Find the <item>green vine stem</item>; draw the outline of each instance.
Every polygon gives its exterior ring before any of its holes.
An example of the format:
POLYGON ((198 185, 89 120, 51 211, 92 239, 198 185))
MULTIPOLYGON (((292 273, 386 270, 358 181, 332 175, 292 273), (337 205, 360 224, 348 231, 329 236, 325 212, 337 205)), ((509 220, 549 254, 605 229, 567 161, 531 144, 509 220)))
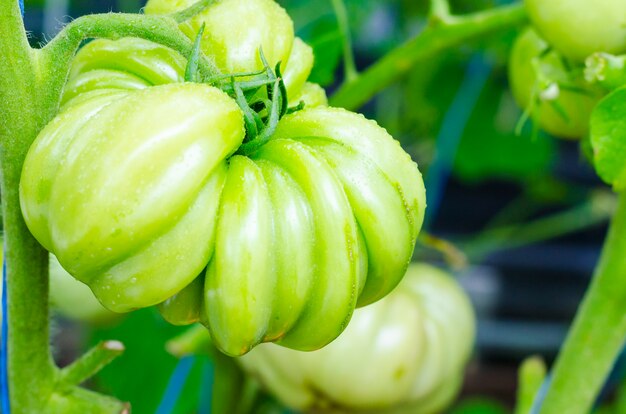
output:
POLYGON ((404 75, 422 60, 469 41, 512 26, 524 23, 526 19, 526 15, 523 5, 517 4, 510 6, 503 6, 485 11, 447 19, 435 25, 431 25, 424 29, 420 34, 394 49, 359 75, 354 80, 344 83, 330 99, 331 106, 343 107, 352 110, 357 109, 368 101, 376 94, 404 75))
POLYGON ((585 414, 589 412, 604 381, 623 346, 626 339, 626 254, 626 195, 620 194, 617 209, 613 218, 600 260, 589 288, 578 311, 565 343, 558 356, 552 373, 552 381, 541 409, 540 414, 585 414))

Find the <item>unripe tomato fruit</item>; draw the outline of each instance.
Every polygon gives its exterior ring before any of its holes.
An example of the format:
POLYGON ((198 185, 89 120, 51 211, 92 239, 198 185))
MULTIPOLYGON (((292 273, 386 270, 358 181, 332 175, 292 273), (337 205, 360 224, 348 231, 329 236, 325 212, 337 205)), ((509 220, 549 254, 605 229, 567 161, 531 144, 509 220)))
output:
MULTIPOLYGON (((78 54, 62 110, 37 137, 25 160, 19 195, 26 224, 41 244, 56 255, 65 269, 89 286, 106 307, 119 313, 158 304, 165 317, 175 323, 191 323, 199 320, 207 325, 217 346, 226 353, 240 356, 262 341, 276 341, 288 347, 307 350, 321 348, 339 335, 346 326, 356 305, 370 304, 384 296, 399 282, 408 264, 423 218, 425 206, 424 186, 417 166, 385 130, 360 115, 329 107, 308 108, 282 118, 269 141, 252 153, 236 154, 244 138, 243 114, 233 99, 215 87, 194 83, 178 83, 184 63, 164 50, 134 40, 124 43, 91 43, 82 50, 95 56, 92 61, 78 54)), ((322 102, 326 97, 305 83, 303 98, 322 102)))
POLYGON ((561 57, 553 50, 546 53, 548 46, 532 29, 528 28, 518 36, 513 46, 509 61, 509 82, 514 97, 521 108, 527 108, 532 104, 532 100, 536 99, 533 115, 539 126, 547 132, 556 136, 566 138, 579 138, 587 133, 591 111, 602 95, 597 89, 592 87, 585 82, 581 67, 577 70, 567 70, 561 57), (542 98, 542 94, 548 95, 555 92, 556 96, 542 98), (561 107, 564 113, 560 112, 554 105, 561 107), (537 70, 543 78, 538 77, 537 70))
POLYGON ((457 283, 445 272, 425 264, 412 264, 399 286, 385 298, 373 305, 357 310, 345 332, 336 340, 321 350, 306 353, 287 349, 271 344, 263 344, 238 360, 245 370, 258 377, 265 386, 287 406, 297 410, 321 412, 341 407, 346 411, 393 412, 392 407, 401 407, 407 412, 430 413, 441 412, 454 397, 462 381, 464 368, 472 350, 475 334, 475 319, 469 300, 457 283))
POLYGON ((530 18, 537 31, 556 49, 563 55, 571 59, 581 62, 594 52, 605 52, 615 54, 626 53, 626 2, 621 0, 526 0, 524 2, 530 18))

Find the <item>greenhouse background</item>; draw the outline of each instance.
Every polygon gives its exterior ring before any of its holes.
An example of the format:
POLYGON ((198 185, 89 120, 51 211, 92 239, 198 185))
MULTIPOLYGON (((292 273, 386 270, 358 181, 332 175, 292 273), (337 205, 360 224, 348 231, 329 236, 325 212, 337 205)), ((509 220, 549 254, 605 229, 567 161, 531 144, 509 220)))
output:
MULTIPOLYGON (((420 64, 368 103, 361 111, 387 129, 415 159, 424 174, 428 196, 427 221, 413 260, 430 262, 453 270, 473 301, 478 317, 477 345, 455 413, 506 412, 514 405, 517 369, 521 361, 530 354, 543 355, 549 362, 555 357, 600 254, 601 245, 615 200, 585 159, 577 141, 556 140, 520 121, 522 114, 508 88, 506 63, 511 44, 519 30, 509 30, 440 54, 420 64)), ((118 361, 98 374, 93 385, 123 400, 133 401, 133 413, 209 413, 214 363, 227 363, 214 356, 187 357, 179 361, 167 353, 163 344, 182 330, 169 325, 152 309, 133 313, 117 324, 87 327, 60 316, 53 323, 53 342, 60 365, 71 362, 80 351, 102 339, 116 338, 125 343, 127 351, 118 361)), ((357 68, 364 68, 391 49, 422 30, 426 22, 427 0, 346 0, 357 68)), ((343 78, 341 31, 330 0, 280 0, 294 20, 297 34, 313 47, 317 59, 310 79, 333 91, 343 78)), ((70 19, 87 13, 115 11, 135 12, 144 6, 141 0, 26 1, 26 24, 33 45, 49 40, 70 19)), ((492 7, 503 2, 480 0, 453 0, 452 9, 458 13, 492 7)), ((266 395, 266 412, 288 412, 266 395)), ((623 364, 618 362, 613 378, 616 383, 622 378, 623 364)))

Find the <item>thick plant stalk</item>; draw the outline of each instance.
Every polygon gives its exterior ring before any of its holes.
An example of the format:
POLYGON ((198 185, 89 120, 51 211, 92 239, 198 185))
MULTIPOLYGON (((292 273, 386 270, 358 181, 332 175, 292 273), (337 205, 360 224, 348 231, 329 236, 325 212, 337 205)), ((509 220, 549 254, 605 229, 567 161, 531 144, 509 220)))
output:
POLYGON ((590 411, 595 399, 623 346, 626 339, 626 195, 620 193, 618 207, 605 242, 601 258, 590 286, 578 311, 572 327, 557 359, 553 372, 552 381, 540 412, 542 414, 586 414, 590 411))
POLYGON ((35 389, 45 393, 51 393, 54 370, 49 348, 47 255, 31 235, 22 218, 19 202, 18 187, 22 163, 30 142, 36 135, 42 124, 34 98, 35 86, 34 57, 28 45, 17 0, 0 0, 0 62, 2 62, 0 76, 0 101, 4 104, 0 116, 0 163, 2 175, 1 186, 7 269, 8 327, 7 349, 9 394, 13 413, 42 411, 40 396, 27 389, 35 389), (29 384, 26 388, 11 386, 14 384, 29 384))

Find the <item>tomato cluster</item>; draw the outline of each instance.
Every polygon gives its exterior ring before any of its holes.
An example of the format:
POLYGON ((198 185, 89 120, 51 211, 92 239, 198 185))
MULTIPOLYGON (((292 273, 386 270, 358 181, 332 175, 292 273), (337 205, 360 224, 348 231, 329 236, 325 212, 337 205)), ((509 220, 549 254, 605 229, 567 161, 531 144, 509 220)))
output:
MULTIPOLYGON (((327 106, 322 88, 306 82, 313 63, 312 49, 293 35, 293 25, 287 13, 272 0, 222 0, 180 27, 193 40, 204 25, 201 49, 225 73, 244 79, 275 66, 290 102, 305 103, 282 109, 280 122, 265 130, 264 140, 251 147, 250 123, 272 119, 271 105, 266 105, 250 118, 248 110, 278 95, 277 89, 261 88, 237 95, 235 82, 219 86, 185 81, 187 59, 171 49, 140 39, 96 40, 83 47, 75 57, 59 114, 46 126, 32 146, 25 161, 20 188, 23 215, 33 235, 74 277, 88 285, 105 307, 119 313, 158 304, 165 318, 180 325, 200 321, 208 327, 217 346, 228 355, 242 355, 260 342, 273 341, 292 348, 310 350, 325 346, 343 331, 356 307, 377 301, 397 285, 407 268, 423 218, 425 206, 423 181, 415 163, 383 128, 355 113, 327 106)), ((184 2, 153 0, 146 7, 146 13, 172 12, 188 5, 184 2)))
POLYGON ((357 310, 348 328, 338 339, 321 350, 305 353, 282 348, 272 344, 263 344, 238 360, 245 370, 257 376, 266 387, 286 405, 296 410, 324 412, 331 407, 342 407, 349 411, 385 413, 399 405, 405 409, 399 412, 441 412, 454 397, 462 382, 464 367, 470 355, 475 334, 475 322, 472 307, 466 295, 450 275, 429 265, 415 264, 410 266, 406 276, 395 290, 381 301, 369 307, 357 310))
POLYGON ((553 135, 565 138, 583 138, 589 133, 589 120, 594 107, 607 92, 585 76, 585 59, 594 59, 594 54, 601 53, 621 54, 626 52, 626 2, 619 0, 599 0, 590 8, 584 1, 558 0, 548 1, 524 0, 533 28, 526 28, 518 37, 511 52, 509 67, 509 79, 514 96, 520 106, 524 108, 538 126, 553 135))

